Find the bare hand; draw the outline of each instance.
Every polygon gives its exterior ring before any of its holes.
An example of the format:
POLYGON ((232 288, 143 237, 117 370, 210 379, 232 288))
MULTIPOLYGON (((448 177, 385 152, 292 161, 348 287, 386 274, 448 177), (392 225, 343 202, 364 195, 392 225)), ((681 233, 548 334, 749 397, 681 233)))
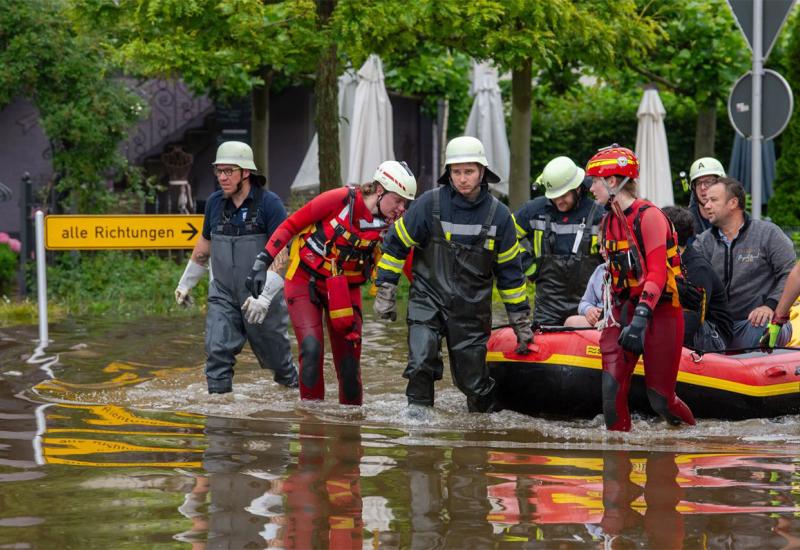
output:
POLYGON ((756 308, 749 313, 748 319, 752 326, 757 327, 762 327, 767 325, 771 321, 774 312, 769 306, 763 305, 756 308))
POLYGON ((585 315, 586 320, 590 326, 595 326, 601 317, 602 315, 602 309, 597 307, 590 307, 587 311, 585 315))

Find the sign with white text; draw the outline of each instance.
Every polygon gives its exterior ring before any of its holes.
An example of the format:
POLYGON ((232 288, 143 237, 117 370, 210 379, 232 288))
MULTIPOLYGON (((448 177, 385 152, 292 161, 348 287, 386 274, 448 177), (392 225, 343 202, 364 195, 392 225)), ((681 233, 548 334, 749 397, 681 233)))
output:
POLYGON ((192 249, 197 241, 202 229, 203 215, 47 215, 44 220, 45 230, 45 247, 50 250, 151 249, 192 249))

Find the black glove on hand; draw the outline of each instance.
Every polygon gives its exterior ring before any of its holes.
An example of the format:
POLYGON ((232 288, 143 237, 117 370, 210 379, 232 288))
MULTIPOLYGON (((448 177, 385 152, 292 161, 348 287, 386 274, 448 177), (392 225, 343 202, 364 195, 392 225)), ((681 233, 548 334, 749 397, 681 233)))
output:
POLYGON ((531 351, 527 348, 533 341, 533 334, 531 326, 530 313, 530 309, 518 312, 508 312, 509 321, 515 334, 518 344, 515 352, 519 354, 527 354, 531 351))
POLYGON ((622 329, 618 342, 623 349, 634 354, 639 355, 643 354, 645 339, 645 333, 649 320, 652 316, 652 311, 650 307, 643 303, 639 303, 634 310, 634 316, 630 323, 622 329))
POLYGON ((245 281, 245 286, 247 290, 249 290, 254 298, 258 298, 262 291, 264 283, 264 280, 258 278, 259 273, 266 272, 275 259, 266 251, 262 251, 257 256, 250 273, 245 281))
POLYGON ((702 288, 696 286, 685 278, 683 277, 677 277, 676 281, 681 307, 686 311, 691 311, 698 312, 702 311, 703 302, 705 299, 705 293, 702 288))

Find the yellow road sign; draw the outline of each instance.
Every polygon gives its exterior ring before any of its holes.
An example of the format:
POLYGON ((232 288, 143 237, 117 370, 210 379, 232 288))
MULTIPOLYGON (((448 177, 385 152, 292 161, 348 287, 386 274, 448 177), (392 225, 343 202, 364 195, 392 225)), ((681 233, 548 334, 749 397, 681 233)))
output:
POLYGON ((47 249, 54 250, 107 249, 189 249, 193 248, 202 230, 203 215, 47 215, 45 219, 45 245, 47 249))

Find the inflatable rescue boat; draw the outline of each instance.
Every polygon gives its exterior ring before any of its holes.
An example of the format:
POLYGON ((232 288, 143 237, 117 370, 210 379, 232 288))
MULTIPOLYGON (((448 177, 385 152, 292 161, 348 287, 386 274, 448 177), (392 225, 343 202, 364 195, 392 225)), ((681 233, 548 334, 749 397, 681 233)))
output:
MULTIPOLYGON (((526 414, 591 418, 602 412, 601 381, 602 370, 598 330, 565 331, 536 333, 529 355, 515 354, 516 340, 512 328, 501 328, 493 331, 489 341, 487 358, 492 376, 497 381, 498 397, 503 407, 526 414)), ((755 352, 727 355, 710 353, 700 354, 684 347, 679 370, 676 392, 697 417, 735 420, 800 414, 800 351, 776 350, 772 353, 755 352)), ((631 412, 655 414, 650 407, 645 393, 643 365, 641 359, 635 368, 630 395, 631 412)))

